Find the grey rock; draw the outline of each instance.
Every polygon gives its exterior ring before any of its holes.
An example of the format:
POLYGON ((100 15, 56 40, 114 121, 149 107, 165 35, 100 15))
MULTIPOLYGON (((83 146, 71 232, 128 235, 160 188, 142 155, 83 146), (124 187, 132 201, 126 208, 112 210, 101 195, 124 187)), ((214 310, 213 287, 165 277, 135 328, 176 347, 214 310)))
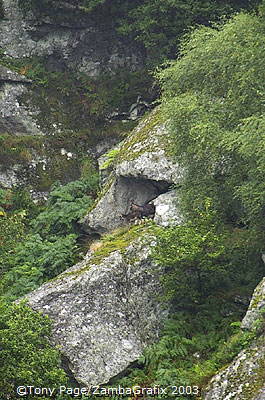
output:
POLYGON ((52 337, 54 343, 58 345, 69 361, 69 366, 77 380, 84 385, 107 383, 110 378, 121 372, 132 362, 138 359, 147 345, 157 340, 160 325, 166 315, 160 306, 157 297, 161 291, 159 279, 159 271, 150 258, 150 252, 154 239, 146 237, 139 239, 131 243, 124 252, 114 251, 99 262, 96 257, 97 253, 91 253, 86 256, 85 260, 69 269, 49 283, 45 284, 27 296, 30 306, 35 310, 41 310, 52 319, 53 324, 52 337))
POLYGON ((24 76, 14 71, 12 71, 4 66, 0 65, 0 82, 14 82, 27 83, 31 83, 32 81, 28 79, 24 76))
POLYGON ((3 169, 0 169, 0 186, 3 188, 10 188, 18 183, 18 179, 16 173, 18 166, 16 165, 12 167, 14 168, 3 169))
POLYGON ((136 103, 132 104, 129 110, 129 119, 134 120, 138 119, 141 116, 150 108, 150 105, 141 98, 141 96, 138 96, 136 103))
POLYGON ((159 181, 165 181, 171 184, 180 184, 183 176, 183 171, 177 164, 172 161, 170 157, 166 152, 166 139, 168 136, 167 130, 165 125, 158 122, 155 126, 148 127, 155 115, 153 112, 148 117, 143 120, 124 144, 127 154, 116 167, 116 175, 138 178, 139 177, 150 180, 159 181), (142 131, 145 131, 146 138, 143 140, 141 139, 142 131))
POLYGON ((262 316, 262 311, 265 311, 265 277, 259 284, 256 288, 254 292, 247 312, 242 322, 241 327, 243 329, 245 329, 250 330, 254 328, 255 322, 256 320, 261 318, 262 316))
POLYGON ((179 225, 183 224, 183 218, 180 212, 177 202, 177 191, 172 191, 162 194, 154 200, 154 204, 156 208, 154 221, 159 225, 165 227, 179 225))
POLYGON ((265 359, 265 337, 263 336, 260 338, 247 349, 240 352, 239 354, 229 366, 216 375, 214 377, 204 392, 202 398, 204 400, 263 400, 265 381, 264 375, 265 359))
MULTIPOLYGON (((128 213, 130 207, 132 202, 141 205, 154 199, 169 189, 172 184, 180 184, 183 176, 183 172, 180 167, 171 160, 166 151, 167 133, 165 126, 156 121, 156 112, 153 112, 147 117, 143 119, 128 138, 122 143, 115 161, 112 174, 103 187, 103 192, 101 197, 91 212, 81 221, 85 230, 90 233, 95 232, 100 234, 121 226, 125 223, 121 216, 128 213)), ((160 206, 158 219, 161 219, 162 206, 160 206)))
MULTIPOLYGON (((57 22, 52 13, 48 16, 35 15, 28 12, 25 16, 18 6, 18 0, 3 0, 5 19, 0 22, 0 46, 4 48, 7 55, 16 58, 39 56, 47 58, 52 68, 61 69, 68 68, 77 70, 83 72, 92 77, 94 77, 107 72, 112 73, 118 69, 122 68, 126 68, 130 70, 136 70, 143 66, 144 57, 144 53, 136 43, 119 37, 111 26, 99 24, 88 15, 84 13, 80 13, 79 18, 73 18, 64 22, 57 22)), ((65 11, 70 11, 62 8, 61 13, 63 16, 65 11)))
POLYGON ((38 135, 42 134, 42 133, 36 123, 34 117, 37 111, 29 110, 28 108, 21 104, 20 100, 21 96, 27 94, 28 90, 23 83, 17 83, 11 82, 9 83, 4 83, 0 89, 0 133, 6 133, 20 135, 38 135))
POLYGON ((103 234, 125 224, 122 218, 122 214, 127 214, 131 203, 134 202, 138 204, 142 204, 157 196, 157 189, 152 182, 146 180, 126 178, 121 176, 122 177, 110 178, 110 187, 99 201, 93 210, 81 221, 85 230, 89 233, 95 233, 103 234))

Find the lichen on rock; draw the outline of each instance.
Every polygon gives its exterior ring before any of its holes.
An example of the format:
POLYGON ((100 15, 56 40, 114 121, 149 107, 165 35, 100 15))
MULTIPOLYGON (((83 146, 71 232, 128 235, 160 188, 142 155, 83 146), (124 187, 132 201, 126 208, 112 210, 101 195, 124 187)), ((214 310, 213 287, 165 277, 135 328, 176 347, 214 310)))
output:
POLYGON ((95 232, 101 234, 123 225, 124 223, 121 217, 128 212, 132 202, 141 205, 155 199, 163 193, 167 192, 172 185, 180 185, 182 179, 183 173, 182 169, 172 161, 167 150, 169 143, 168 135, 165 127, 159 117, 159 110, 156 109, 142 119, 139 124, 122 144, 115 155, 115 159, 112 166, 113 172, 103 187, 103 194, 95 206, 82 221, 85 230, 90 233, 95 232))
POLYGON ((150 257, 152 246, 154 240, 152 236, 144 235, 144 239, 140 237, 130 243, 122 250, 115 250, 96 261, 97 251, 88 254, 84 260, 27 296, 29 304, 33 309, 42 311, 52 319, 53 325, 52 339, 55 344, 59 345, 62 353, 69 361, 69 366, 77 380, 84 385, 107 383, 109 379, 121 372, 132 362, 137 360, 147 345, 157 340, 160 326, 165 316, 165 312, 159 303, 158 296, 161 291, 159 277, 161 273, 150 257))
POLYGON ((265 380, 264 376, 265 360, 265 338, 263 335, 247 349, 240 352, 239 354, 229 366, 215 375, 206 389, 203 396, 202 395, 203 400, 255 400, 262 399, 261 393, 264 389, 265 380))

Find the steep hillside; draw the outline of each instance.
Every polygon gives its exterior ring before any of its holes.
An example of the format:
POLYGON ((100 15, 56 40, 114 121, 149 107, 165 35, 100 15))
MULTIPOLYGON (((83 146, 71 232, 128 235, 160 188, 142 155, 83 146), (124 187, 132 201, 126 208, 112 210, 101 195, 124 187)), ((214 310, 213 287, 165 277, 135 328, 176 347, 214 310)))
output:
MULTIPOLYGON (((149 398, 191 400, 261 400, 264 396, 264 227, 264 81, 265 3, 244 1, 120 0, 2 0, 0 10, 0 358, 0 399, 7 400, 22 395, 29 399, 45 399, 51 396, 57 400, 67 400, 94 386, 104 398, 132 400, 149 398), (248 11, 233 14, 243 8, 248 11)), ((93 400, 99 396, 90 390, 82 394, 93 400)))

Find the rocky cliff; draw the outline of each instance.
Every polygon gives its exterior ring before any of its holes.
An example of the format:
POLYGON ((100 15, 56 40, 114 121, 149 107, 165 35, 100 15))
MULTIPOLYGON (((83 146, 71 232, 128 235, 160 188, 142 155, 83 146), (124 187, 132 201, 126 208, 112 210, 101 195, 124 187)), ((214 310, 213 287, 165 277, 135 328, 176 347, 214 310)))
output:
POLYGON ((3 17, 0 21, 0 104, 1 111, 0 133, 4 138, 0 159, 0 184, 5 187, 21 181, 32 186, 37 191, 47 191, 53 182, 58 179, 64 182, 77 178, 80 173, 80 163, 78 159, 96 153, 95 147, 101 141, 108 142, 103 152, 114 142, 122 131, 127 130, 126 125, 107 120, 107 116, 123 103, 123 111, 128 111, 130 104, 137 99, 140 79, 136 72, 144 68, 145 58, 145 50, 129 38, 118 35, 109 16, 98 17, 66 2, 54 2, 54 7, 41 7, 41 2, 36 5, 19 0, 3 0, 3 17), (25 158, 22 146, 16 143, 34 135, 30 146, 26 143, 28 153, 25 158), (20 139, 12 139, 12 143, 18 154, 15 161, 11 153, 9 136, 20 136, 20 139), (63 156, 61 150, 72 153, 71 161, 63 156), (126 82, 129 78, 132 82, 129 91, 126 82))
MULTIPOLYGON (((27 296, 29 303, 34 310, 41 310, 51 318, 53 325, 52 342, 59 346, 76 380, 82 385, 103 384, 122 372, 140 357, 146 346, 157 341, 167 313, 166 306, 159 300, 162 292, 160 279, 164 272, 155 263, 152 257, 152 249, 155 243, 154 223, 164 227, 181 224, 183 220, 178 205, 178 189, 182 182, 183 170, 170 158, 170 142, 165 123, 158 108, 146 115, 129 135, 117 145, 128 126, 129 105, 139 98, 139 85, 135 85, 132 95, 127 96, 127 80, 144 67, 145 51, 137 43, 117 34, 110 18, 97 18, 67 2, 54 2, 53 12, 39 8, 28 8, 25 1, 3 0, 4 17, 0 22, 0 104, 1 114, 0 185, 9 187, 23 180, 33 183, 33 176, 45 183, 40 186, 47 191, 54 180, 74 179, 78 176, 79 160, 92 154, 98 161, 102 179, 101 192, 96 202, 81 222, 85 232, 99 237, 83 260, 27 296), (142 206, 151 202, 155 205, 154 222, 144 221, 143 225, 134 225, 123 217, 129 214, 132 203, 142 206), (57 163, 57 172, 51 178, 47 173, 54 170, 57 163)), ((265 344, 262 311, 264 307, 265 282, 261 281, 255 292, 246 316, 242 323, 242 329, 252 331, 259 320, 256 335, 236 357, 232 363, 224 368, 209 382, 201 398, 207 400, 264 400, 264 356, 265 344)), ((140 91, 147 92, 145 85, 140 91)), ((146 101, 146 109, 150 108, 146 101)))
POLYGON ((104 72, 114 72, 123 67, 135 70, 144 65, 144 51, 133 42, 118 36, 115 32, 110 20, 99 20, 77 8, 69 6, 65 3, 54 2, 54 7, 46 8, 43 11, 25 6, 22 1, 14 0, 3 0, 4 18, 0 25, 0 45, 4 50, 6 55, 16 58, 21 58, 37 56, 46 57, 50 68, 54 70, 63 70, 67 68, 83 72, 90 76, 97 76, 104 72))

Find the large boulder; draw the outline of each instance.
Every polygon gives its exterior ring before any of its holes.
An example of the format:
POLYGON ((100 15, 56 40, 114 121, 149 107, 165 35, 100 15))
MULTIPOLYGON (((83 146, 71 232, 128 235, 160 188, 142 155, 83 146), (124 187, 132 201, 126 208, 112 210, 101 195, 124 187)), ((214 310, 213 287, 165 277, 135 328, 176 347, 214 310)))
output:
POLYGON ((107 383, 110 378, 121 372, 131 363, 137 360, 147 345, 157 340, 160 324, 166 314, 159 304, 158 297, 161 293, 160 274, 159 270, 151 259, 150 254, 154 239, 145 232, 145 228, 138 226, 124 232, 113 234, 108 242, 99 243, 97 251, 88 254, 82 262, 69 269, 55 279, 41 287, 27 296, 29 304, 33 309, 42 311, 52 319, 53 325, 52 338, 54 343, 59 345, 62 353, 69 360, 69 366, 77 381, 84 385, 107 383), (113 251, 114 242, 120 250, 113 251), (142 239, 140 229, 144 234, 142 239))
MULTIPOLYGON (((150 114, 144 118, 117 150, 112 167, 112 172, 102 189, 102 194, 94 207, 82 221, 84 229, 89 233, 95 232, 100 234, 118 227, 125 223, 121 216, 128 213, 132 202, 141 205, 155 199, 162 194, 167 192, 172 185, 177 186, 181 184, 183 173, 181 168, 171 160, 168 149, 169 145, 169 140, 165 124, 162 123, 159 115, 159 110, 155 110, 150 114)), ((176 211, 176 204, 173 205, 173 196, 169 195, 170 199, 167 200, 167 205, 164 204, 164 211, 162 211, 162 205, 160 205, 160 212, 165 213, 165 208, 169 214, 168 210, 172 207, 171 217, 176 211)))

